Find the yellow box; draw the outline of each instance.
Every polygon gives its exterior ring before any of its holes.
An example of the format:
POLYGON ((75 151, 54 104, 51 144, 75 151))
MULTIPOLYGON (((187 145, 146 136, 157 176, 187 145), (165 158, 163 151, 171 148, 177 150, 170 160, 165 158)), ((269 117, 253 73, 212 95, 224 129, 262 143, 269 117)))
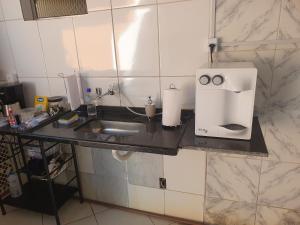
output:
POLYGON ((44 112, 48 110, 48 97, 44 96, 35 96, 34 103, 34 105, 37 111, 42 111, 44 112))

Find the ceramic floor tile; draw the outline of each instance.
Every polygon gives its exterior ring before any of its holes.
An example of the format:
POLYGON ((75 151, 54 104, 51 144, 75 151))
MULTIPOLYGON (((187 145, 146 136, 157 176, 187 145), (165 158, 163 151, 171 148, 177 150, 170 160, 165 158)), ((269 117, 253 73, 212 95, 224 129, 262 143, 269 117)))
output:
MULTIPOLYGON (((67 202, 59 212, 60 218, 62 224, 68 224, 88 217, 93 215, 93 213, 89 203, 86 203, 80 204, 79 200, 74 199, 67 202)), ((43 225, 56 225, 54 217, 46 215, 43 215, 43 225)))
POLYGON ((176 223, 173 221, 161 218, 155 217, 150 217, 150 219, 154 225, 170 225, 176 223))
POLYGON ((4 216, 0 216, 0 225, 42 225, 42 215, 40 214, 29 211, 23 210, 17 210, 13 211, 4 216))
POLYGON ((94 216, 93 216, 86 218, 75 222, 68 224, 71 225, 98 225, 96 220, 94 216))
POLYGON ((109 208, 103 205, 95 203, 91 203, 90 206, 91 204, 92 209, 95 214, 108 210, 109 208))
POLYGON ((132 213, 115 209, 111 209, 99 214, 96 214, 96 218, 98 223, 102 225, 149 225, 153 225, 149 217, 143 215, 137 214, 132 213))

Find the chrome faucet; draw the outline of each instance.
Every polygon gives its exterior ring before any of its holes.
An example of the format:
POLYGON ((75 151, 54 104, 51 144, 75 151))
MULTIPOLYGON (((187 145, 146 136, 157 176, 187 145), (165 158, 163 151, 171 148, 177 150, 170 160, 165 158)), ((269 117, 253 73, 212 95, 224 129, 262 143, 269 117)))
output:
POLYGON ((111 86, 107 91, 107 92, 103 94, 102 88, 96 88, 96 91, 97 99, 100 99, 104 97, 104 96, 111 95, 115 95, 115 92, 113 86, 111 86))

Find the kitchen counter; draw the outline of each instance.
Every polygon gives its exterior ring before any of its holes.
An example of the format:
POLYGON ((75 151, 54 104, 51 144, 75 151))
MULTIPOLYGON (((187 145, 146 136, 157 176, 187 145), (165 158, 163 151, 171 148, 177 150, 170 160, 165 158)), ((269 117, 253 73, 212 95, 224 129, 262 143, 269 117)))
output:
POLYGON ((188 119, 192 114, 189 112, 183 114, 183 125, 172 129, 162 127, 160 118, 158 117, 150 121, 146 117, 137 116, 131 113, 126 109, 122 107, 102 107, 98 119, 112 121, 133 122, 140 123, 142 127, 138 133, 133 135, 119 135, 100 133, 84 132, 79 129, 76 129, 93 118, 81 117, 80 120, 70 126, 63 126, 55 122, 49 124, 33 132, 21 135, 26 138, 46 139, 46 140, 51 141, 72 142, 79 145, 89 147, 109 149, 129 151, 145 152, 149 153, 169 155, 177 155, 180 141, 184 133, 188 119))
MULTIPOLYGON (((192 111, 184 111, 182 114, 182 125, 176 128, 164 128, 161 124, 161 116, 157 116, 154 120, 149 121, 147 118, 135 115, 131 113, 123 107, 101 107, 98 119, 103 120, 112 121, 133 122, 141 124, 141 128, 137 134, 129 135, 108 134, 99 132, 85 132, 78 128, 92 119, 87 117, 80 117, 80 120, 69 126, 62 126, 56 121, 50 123, 31 132, 21 133, 20 136, 24 138, 32 138, 50 141, 55 141, 75 144, 88 147, 129 151, 133 151, 167 155, 177 155, 180 149, 186 149, 212 151, 217 151, 225 153, 232 153, 248 155, 263 156, 267 156, 268 154, 259 123, 258 118, 254 118, 253 123, 253 129, 251 141, 216 138, 199 137, 194 135, 194 115, 192 111)), ((142 112, 143 109, 136 109, 142 112)))
POLYGON ((268 156, 267 148, 264 140, 262 131, 257 117, 253 117, 252 133, 251 140, 240 140, 220 138, 204 137, 195 135, 195 122, 194 118, 189 121, 183 137, 181 141, 179 146, 184 149, 201 150, 217 152, 226 153, 240 154, 244 155, 263 156, 268 156))

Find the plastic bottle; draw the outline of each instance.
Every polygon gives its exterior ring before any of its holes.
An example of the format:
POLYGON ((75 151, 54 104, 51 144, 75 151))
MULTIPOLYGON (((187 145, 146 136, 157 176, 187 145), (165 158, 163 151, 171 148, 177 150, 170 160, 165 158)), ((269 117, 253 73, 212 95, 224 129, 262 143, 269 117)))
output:
POLYGON ((16 127, 17 126, 17 122, 12 110, 12 108, 9 108, 8 111, 8 122, 11 127, 16 127))
POLYGON ((21 196, 22 195, 22 191, 21 186, 19 182, 17 174, 15 172, 11 172, 8 177, 7 179, 9 186, 10 194, 12 198, 17 198, 21 196))
POLYGON ((87 107, 87 112, 88 116, 96 116, 97 113, 96 110, 95 100, 94 100, 91 90, 91 88, 87 88, 86 91, 85 100, 87 107))

